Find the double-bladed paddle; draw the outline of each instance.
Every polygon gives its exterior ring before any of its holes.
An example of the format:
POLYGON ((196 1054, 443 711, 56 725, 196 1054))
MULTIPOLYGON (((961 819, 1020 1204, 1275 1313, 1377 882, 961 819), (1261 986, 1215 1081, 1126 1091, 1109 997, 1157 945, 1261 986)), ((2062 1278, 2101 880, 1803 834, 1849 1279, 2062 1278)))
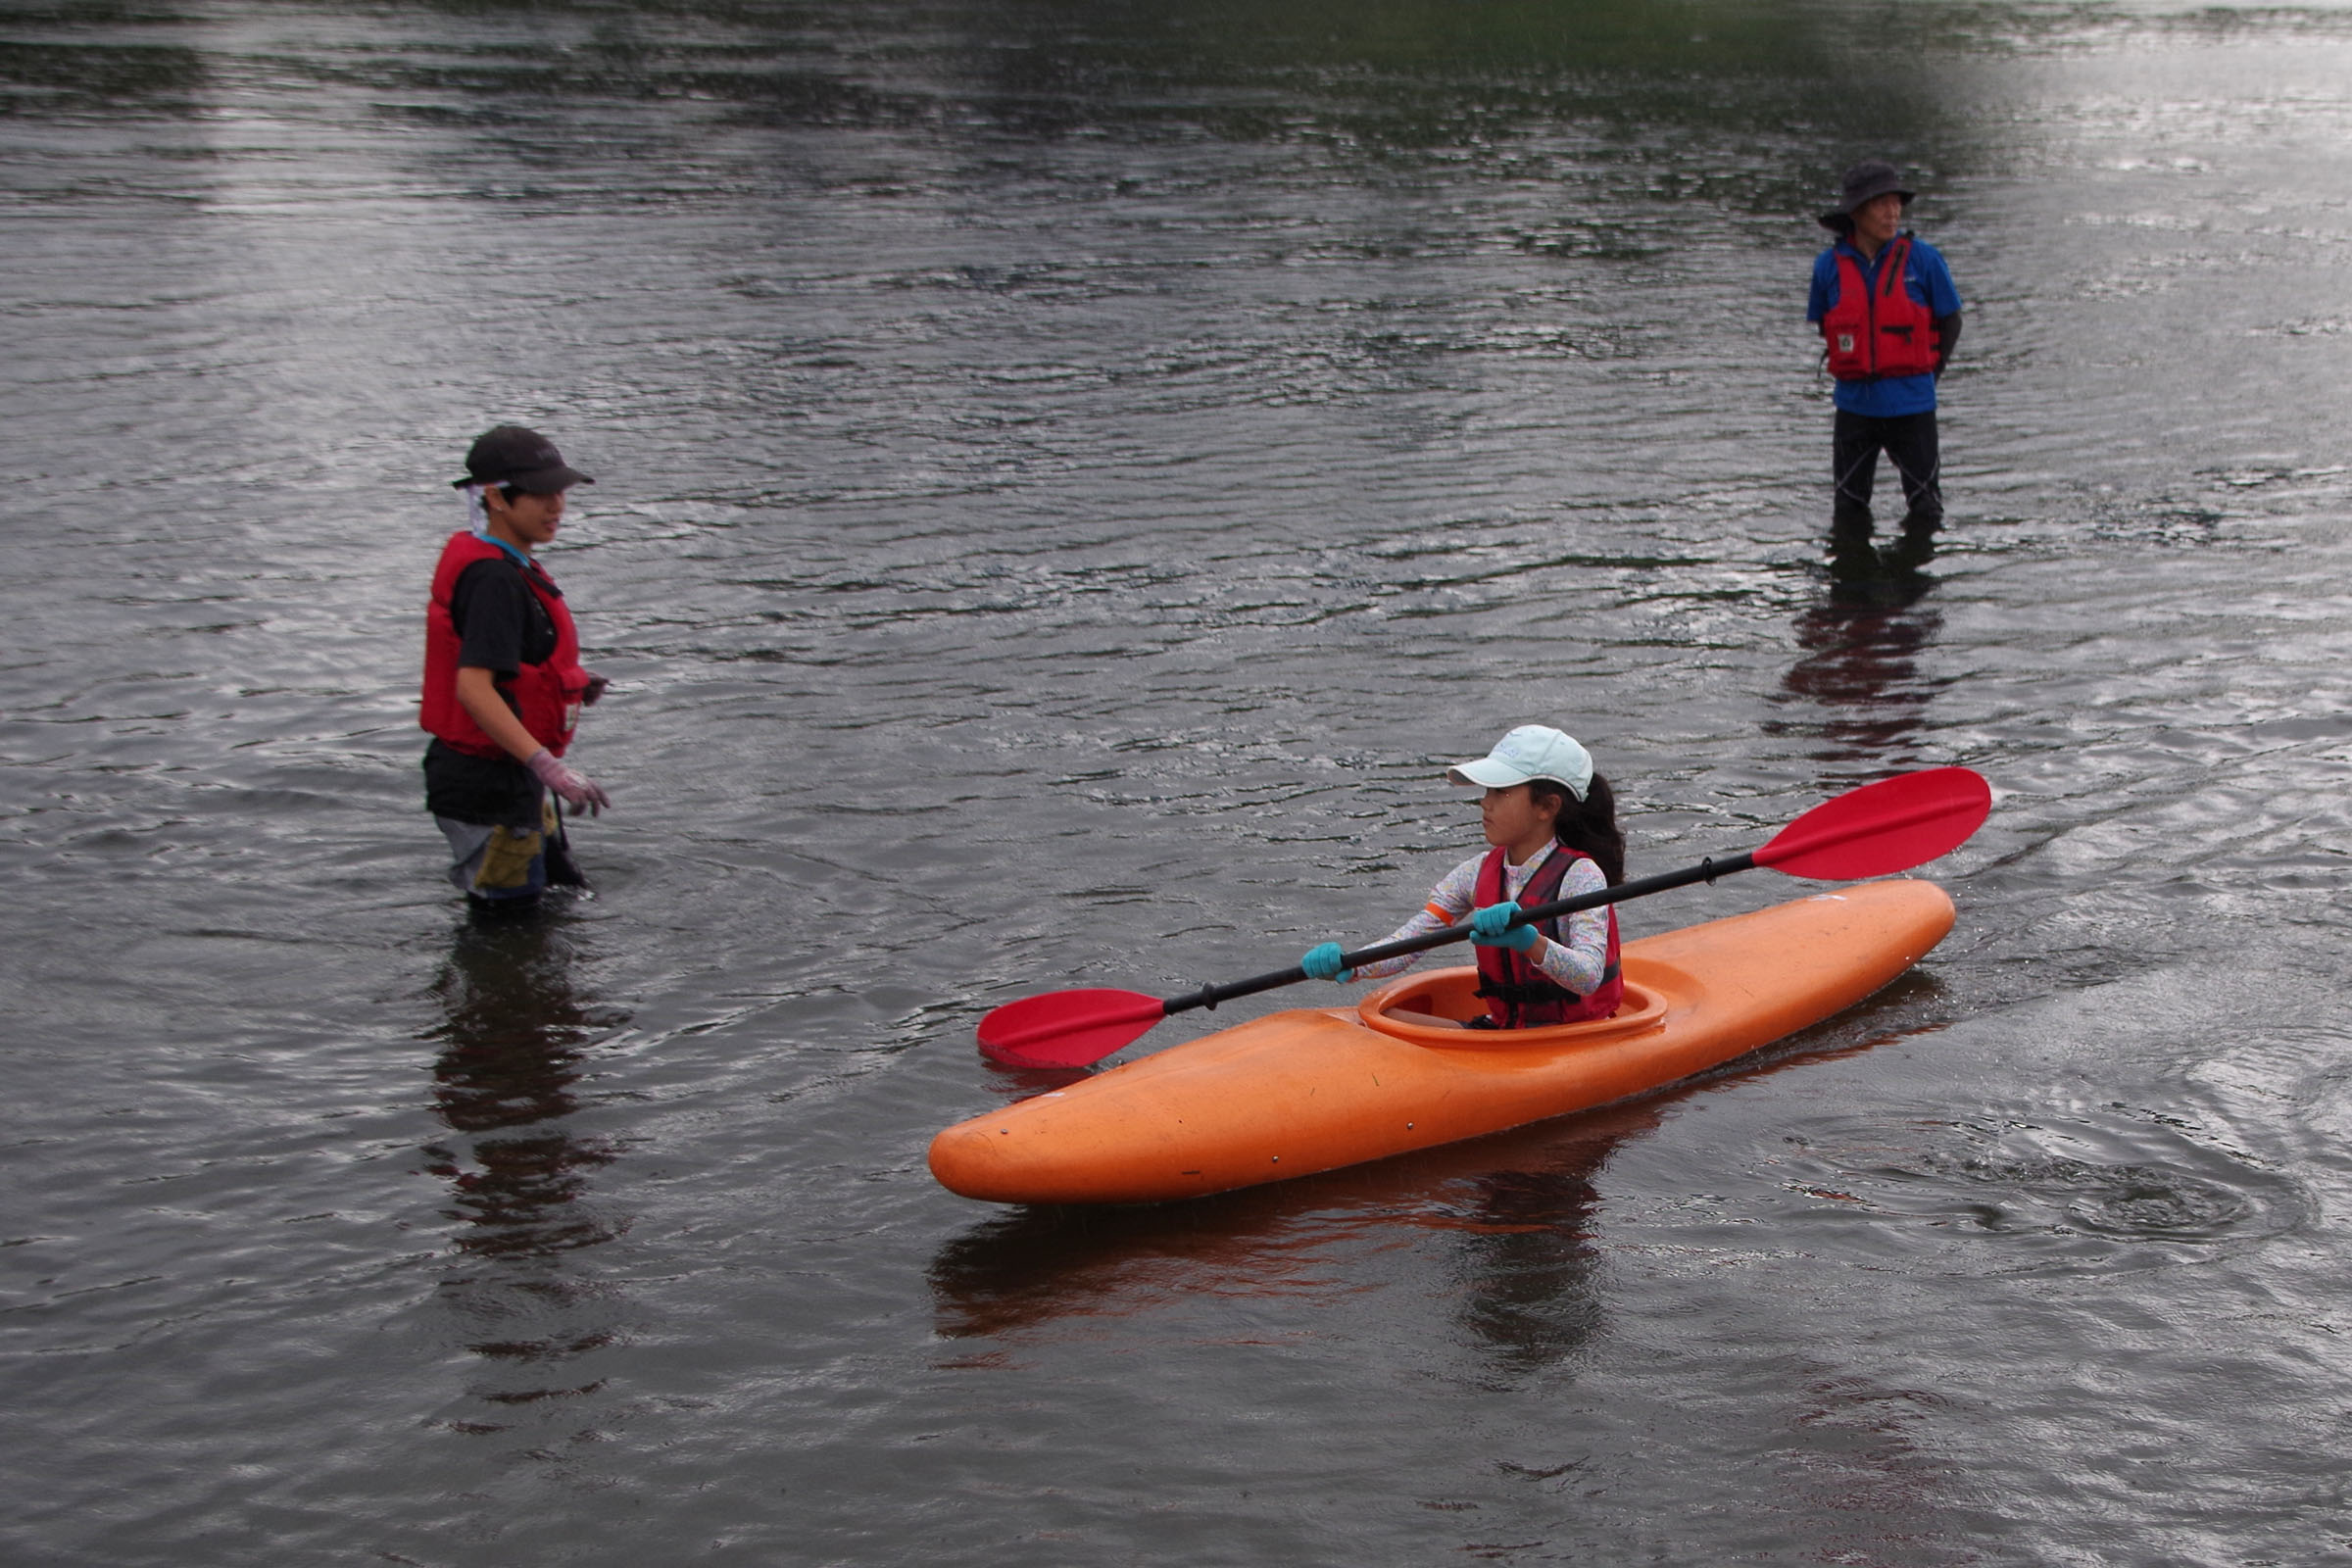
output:
MULTIPOLYGON (((1792 876, 1823 880, 1849 880, 1892 874, 1936 858, 1963 844, 1986 818, 1990 806, 1990 786, 1968 767, 1942 767, 1896 776, 1851 790, 1805 812, 1757 850, 1519 910, 1510 925, 1521 926, 1762 866, 1792 876)), ((977 1026, 980 1051, 1003 1063, 1031 1067, 1089 1066, 1131 1043, 1163 1017, 1309 979, 1302 967, 1293 967, 1165 1000, 1115 989, 1071 989, 1028 998, 992 1009, 977 1026)), ((1466 923, 1344 954, 1341 965, 1350 969, 1469 938, 1472 927, 1466 923)))

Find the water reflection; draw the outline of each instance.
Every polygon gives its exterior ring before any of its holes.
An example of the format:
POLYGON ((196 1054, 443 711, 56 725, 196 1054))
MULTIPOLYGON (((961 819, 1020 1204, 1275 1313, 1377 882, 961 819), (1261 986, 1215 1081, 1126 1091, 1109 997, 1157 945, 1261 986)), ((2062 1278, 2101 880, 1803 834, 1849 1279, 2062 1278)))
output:
POLYGON ((1062 1319, 1128 1316, 1199 1298, 1296 1298, 1318 1306, 1363 1290, 1357 1259, 1432 1235, 1442 1238, 1461 1342, 1482 1352, 1481 1383, 1501 1388, 1570 1359, 1601 1325, 1603 1312, 1593 1272, 1594 1177, 1621 1143, 1654 1129, 1675 1095, 1354 1168, 1193 1201, 1137 1207, 1032 1206, 992 1217, 944 1246, 929 1270, 939 1335, 954 1341, 1037 1331, 1062 1319))
MULTIPOLYGON (((1556 0, 1494 0, 1470 8, 1448 0, 1395 0, 1374 8, 1340 0, 1302 0, 1272 7, 1236 0, 1184 0, 1146 6, 1107 6, 1092 0, 991 1, 946 7, 938 15, 964 42, 955 50, 969 107, 1030 138, 1115 125, 1200 125, 1234 142, 1326 140, 1338 147, 1479 147, 1562 119, 1721 125, 1751 136, 1765 100, 1801 113, 1825 145, 1859 133, 1891 145, 1927 138, 1945 117, 1942 83, 1916 74, 1890 79, 1872 54, 1857 50, 1843 13, 1816 8, 1759 8, 1733 0, 1634 0, 1611 6, 1562 5, 1556 0)), ((1757 211, 1799 211, 1812 194, 1799 177, 1768 173, 1769 195, 1748 172, 1716 168, 1698 180, 1764 199, 1757 211)), ((1889 48, 1930 48, 1949 23, 1905 12, 1876 19, 1889 48)), ((1672 199, 1642 171, 1628 171, 1627 183, 1672 199)))
POLYGON ((1845 515, 1834 518, 1828 540, 1827 560, 1830 577, 1830 597, 1833 603, 1870 609, 1897 609, 1915 603, 1933 588, 1935 580, 1925 569, 1934 559, 1938 522, 1907 516, 1899 533, 1884 545, 1877 541, 1870 518, 1845 515))
POLYGON ((1571 1356, 1602 1324, 1602 1309, 1592 1274, 1597 1255, 1592 1237, 1592 1216, 1599 1199, 1592 1180, 1615 1148, 1616 1138, 1586 1135, 1560 1149, 1557 1160, 1536 1169, 1498 1171, 1474 1181, 1470 1210, 1457 1218, 1465 1233, 1456 1266, 1465 1288, 1457 1319, 1491 1354, 1485 1385, 1499 1391, 1571 1356))
POLYGON ((112 109, 170 114, 196 113, 212 78, 204 55, 184 45, 110 39, 104 42, 0 39, 0 115, 81 114, 112 109))
POLYGON ((1094 1070, 1084 1067, 1019 1067, 983 1057, 986 1086, 1008 1104, 1069 1087, 1094 1075, 1094 1070))
POLYGON ((465 925, 435 985, 447 1019, 430 1037, 442 1046, 434 1064, 433 1106, 455 1138, 426 1147, 427 1169, 450 1182, 455 1259, 440 1286, 442 1303, 461 1321, 460 1339, 468 1350, 516 1368, 477 1395, 495 1403, 521 1402, 581 1390, 547 1387, 546 1364, 609 1344, 615 1337, 615 1305, 599 1286, 580 1278, 567 1255, 613 1239, 619 1229, 591 1203, 587 1174, 617 1157, 616 1144, 567 1125, 581 1109, 582 1046, 624 1020, 576 992, 571 975, 576 956, 564 921, 541 919, 465 925))
MULTIPOLYGON (((1862 137, 1879 146, 1939 145, 1948 175, 1971 151, 1948 136, 1949 87, 1937 73, 1886 74, 1882 50, 1911 54, 1950 47, 1953 20, 1933 10, 1874 18, 1873 49, 1859 49, 1839 7, 1756 8, 1730 0, 1635 0, 1605 8, 1537 0, 1396 0, 1378 7, 1315 0, 1275 7, 1222 0, 1112 6, 1086 0, 961 0, 927 8, 815 3, 787 11, 563 0, 433 0, 361 24, 334 12, 322 46, 309 7, 286 8, 262 49, 277 80, 395 95, 368 106, 384 119, 471 123, 493 137, 510 134, 534 106, 569 101, 661 103, 673 122, 697 118, 731 126, 920 129, 1039 143, 1108 130, 1153 140, 1204 131, 1233 143, 1320 141, 1339 148, 1467 148, 1492 159, 1497 141, 1557 124, 1711 127, 1751 140, 1756 124, 1802 122, 1818 166, 1701 163, 1661 183, 1647 157, 1610 156, 1611 183, 1638 200, 1721 199, 1755 212, 1799 213, 1836 170, 1836 147, 1862 137), (831 43, 829 29, 900 37, 879 55, 831 43)), ((55 0, 24 17, 51 36, 0 43, 0 113, 74 114, 107 106, 184 116, 201 113, 246 41, 209 31, 202 44, 123 39, 117 9, 55 0)), ((2029 36, 2051 21, 2021 6, 1971 17, 1985 29, 2029 36)), ((211 7, 161 0, 134 19, 144 24, 214 22, 211 7)), ((575 140, 535 149, 550 162, 601 163, 610 150, 575 140)))
POLYGON ((1786 674, 1776 700, 1783 705, 1804 703, 1820 711, 1810 720, 1784 718, 1766 722, 1768 734, 1812 736, 1823 743, 1809 755, 1826 763, 1857 764, 1862 773, 1874 773, 1899 758, 1923 724, 1935 689, 1919 676, 1918 660, 1941 631, 1941 612, 1923 601, 1936 581, 1926 569, 1934 558, 1936 529, 1906 527, 1893 541, 1879 545, 1867 523, 1834 524, 1829 541, 1830 584, 1825 598, 1805 607, 1795 617, 1794 634, 1801 656, 1786 674))

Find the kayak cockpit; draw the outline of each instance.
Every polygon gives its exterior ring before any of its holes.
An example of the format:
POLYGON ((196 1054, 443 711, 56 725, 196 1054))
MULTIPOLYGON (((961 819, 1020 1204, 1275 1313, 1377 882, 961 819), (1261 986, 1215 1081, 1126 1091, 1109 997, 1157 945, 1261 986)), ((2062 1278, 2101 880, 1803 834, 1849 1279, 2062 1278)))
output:
POLYGON ((1677 974, 1669 966, 1646 965, 1628 957, 1623 1002, 1618 1011, 1607 1019, 1510 1031, 1453 1028, 1418 1022, 1397 1014, 1408 1013, 1464 1021, 1486 1014, 1486 1002, 1477 995, 1478 971, 1472 965, 1404 975, 1365 996, 1355 1011, 1363 1025, 1390 1037, 1432 1048, 1461 1050, 1552 1049, 1644 1033, 1662 1026, 1677 974))

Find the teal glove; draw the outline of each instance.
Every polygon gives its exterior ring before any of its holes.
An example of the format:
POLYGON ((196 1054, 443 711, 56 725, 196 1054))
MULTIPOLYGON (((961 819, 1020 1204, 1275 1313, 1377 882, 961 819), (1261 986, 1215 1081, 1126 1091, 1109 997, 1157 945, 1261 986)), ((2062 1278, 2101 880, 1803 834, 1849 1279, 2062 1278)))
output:
POLYGON ((1353 970, 1342 967, 1343 948, 1336 942, 1325 942, 1309 950, 1300 959, 1300 966, 1310 978, 1344 982, 1352 979, 1353 970))
POLYGON ((1540 934, 1532 923, 1506 929, 1510 921, 1521 912, 1515 901, 1504 902, 1474 910, 1471 920, 1473 946, 1501 947, 1523 955, 1532 947, 1540 934))

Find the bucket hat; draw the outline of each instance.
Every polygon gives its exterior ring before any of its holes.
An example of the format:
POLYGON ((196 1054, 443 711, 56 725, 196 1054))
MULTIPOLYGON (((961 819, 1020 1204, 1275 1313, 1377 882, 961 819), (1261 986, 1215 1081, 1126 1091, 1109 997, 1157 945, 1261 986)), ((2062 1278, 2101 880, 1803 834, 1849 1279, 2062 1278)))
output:
POLYGON ((1586 798, 1593 772, 1592 760, 1584 747, 1565 733, 1547 726, 1528 725, 1510 729, 1485 758, 1451 764, 1446 773, 1449 782, 1488 788, 1505 788, 1540 778, 1558 783, 1580 802, 1586 798))
POLYGON ((456 487, 478 484, 510 485, 535 495, 554 494, 578 483, 594 483, 591 477, 567 466, 551 440, 533 430, 517 425, 499 425, 480 435, 466 456, 466 476, 451 482, 456 487))
POLYGON ((1900 174, 1891 164, 1881 161, 1865 161, 1850 168, 1843 175, 1839 203, 1836 208, 1818 215, 1818 220, 1826 227, 1841 232, 1850 227, 1854 211, 1880 196, 1890 193, 1898 195, 1906 208, 1915 198, 1915 192, 1904 187, 1900 174))

